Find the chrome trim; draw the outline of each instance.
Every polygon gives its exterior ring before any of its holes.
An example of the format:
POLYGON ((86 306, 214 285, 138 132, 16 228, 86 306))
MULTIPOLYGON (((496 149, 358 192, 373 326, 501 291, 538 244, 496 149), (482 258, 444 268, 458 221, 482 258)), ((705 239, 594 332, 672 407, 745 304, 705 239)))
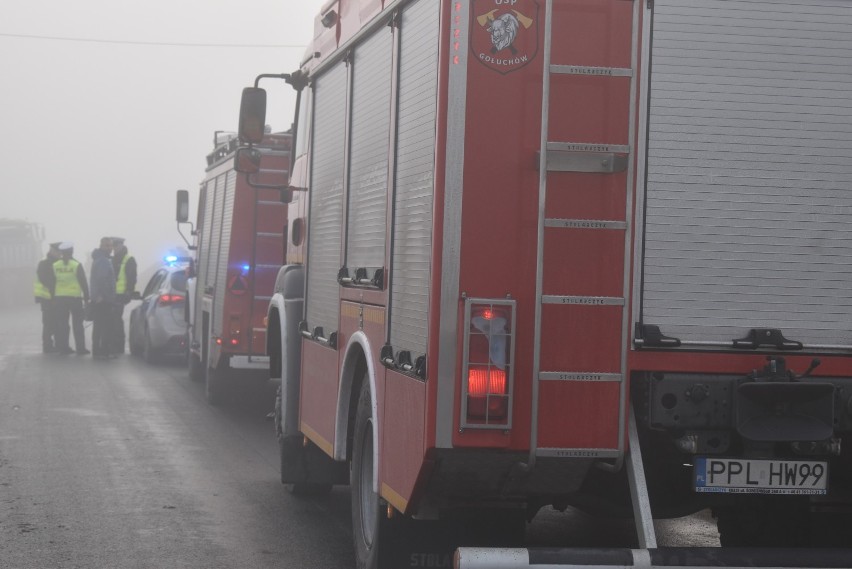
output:
POLYGON ((630 144, 624 145, 585 143, 560 142, 547 142, 547 150, 551 151, 574 152, 591 152, 606 153, 631 154, 631 148, 630 144))
MULTIPOLYGON (((453 435, 455 386, 457 357, 458 319, 460 294, 459 290, 464 151, 467 78, 470 6, 470 0, 457 0, 451 3, 443 3, 444 7, 461 7, 457 13, 459 20, 452 28, 460 30, 460 37, 456 38, 450 33, 449 43, 443 47, 458 57, 458 64, 449 63, 448 91, 445 95, 447 102, 447 138, 444 152, 446 165, 444 194, 441 297, 440 306, 438 379, 436 411, 436 448, 451 448, 453 435), (453 46, 458 41, 462 47, 458 52, 452 52, 453 46)), ((442 21, 451 19, 447 14, 442 14, 442 21)), ((452 59, 445 56, 444 61, 452 59)))
POLYGON ((587 382, 623 382, 624 378, 624 373, 598 372, 564 372, 553 371, 549 372, 539 372, 539 380, 554 381, 587 382))
POLYGON ((596 230, 600 229, 611 230, 623 230, 627 228, 627 223, 622 221, 602 220, 578 219, 570 219, 550 218, 545 220, 544 226, 554 228, 579 229, 592 229, 596 230))
POLYGON ((542 295, 542 304, 578 305, 597 306, 625 306, 625 299, 620 297, 575 296, 542 295))
POLYGON ((611 77, 633 77, 633 70, 628 68, 620 68, 598 67, 570 65, 550 65, 550 72, 554 74, 575 75, 611 77))
POLYGON ((540 457, 559 458, 619 458, 623 453, 617 449, 570 448, 551 448, 543 447, 538 449, 534 449, 536 456, 540 457))

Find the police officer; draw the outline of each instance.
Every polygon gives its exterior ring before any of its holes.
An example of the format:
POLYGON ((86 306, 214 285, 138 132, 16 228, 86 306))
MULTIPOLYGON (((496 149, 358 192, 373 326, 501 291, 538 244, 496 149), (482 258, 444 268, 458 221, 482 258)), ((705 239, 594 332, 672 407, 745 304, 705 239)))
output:
POLYGON ((124 238, 112 237, 113 253, 112 261, 116 279, 116 295, 114 323, 114 353, 123 354, 125 350, 125 328, 123 318, 124 307, 129 304, 137 282, 137 264, 135 258, 128 253, 124 238))
POLYGON ((42 335, 43 353, 52 353, 57 351, 55 340, 56 330, 55 308, 53 304, 53 297, 51 292, 55 287, 55 275, 53 269, 53 263, 61 257, 58 248, 61 242, 50 243, 46 257, 38 263, 34 283, 34 290, 35 302, 40 304, 42 316, 42 335))
POLYGON ((57 336, 56 347, 59 354, 71 354, 69 339, 69 316, 72 323, 76 350, 77 354, 83 355, 91 353, 85 346, 84 311, 84 303, 89 304, 89 291, 88 284, 83 266, 73 257, 73 242, 62 242, 59 247, 61 258, 54 262, 55 287, 52 293, 56 310, 57 326, 57 336))

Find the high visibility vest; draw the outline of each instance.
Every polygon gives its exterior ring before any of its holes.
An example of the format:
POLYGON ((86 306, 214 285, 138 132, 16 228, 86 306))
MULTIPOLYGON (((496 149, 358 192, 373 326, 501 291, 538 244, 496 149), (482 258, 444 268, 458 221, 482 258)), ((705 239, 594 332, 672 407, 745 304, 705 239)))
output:
POLYGON ((36 275, 33 288, 35 298, 47 299, 51 299, 51 295, 47 287, 43 284, 38 275, 36 275))
POLYGON ((83 297, 82 289, 77 279, 77 270, 80 265, 78 261, 71 259, 66 264, 65 260, 59 260, 54 263, 53 267, 56 278, 55 297, 83 297))
POLYGON ((116 280, 116 294, 124 294, 127 290, 127 286, 126 265, 128 261, 131 257, 129 254, 125 254, 121 261, 116 280))

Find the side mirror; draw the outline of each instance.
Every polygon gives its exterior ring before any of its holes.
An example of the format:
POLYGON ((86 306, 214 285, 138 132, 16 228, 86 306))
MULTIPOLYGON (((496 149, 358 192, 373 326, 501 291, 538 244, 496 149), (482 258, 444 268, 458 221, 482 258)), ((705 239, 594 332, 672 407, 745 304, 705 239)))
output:
POLYGON ((261 153, 258 149, 251 147, 242 147, 237 149, 234 161, 234 169, 238 172, 248 174, 255 174, 260 171, 261 157, 261 153))
POLYGON ((258 144, 263 140, 265 125, 267 96, 265 90, 257 87, 245 87, 242 92, 239 121, 238 133, 240 141, 249 144, 258 144))
POLYGON ((131 300, 142 300, 142 297, 140 292, 138 291, 133 291, 131 294, 131 300))
POLYGON ((189 217, 189 196, 187 190, 177 190, 176 213, 176 221, 179 223, 184 223, 188 221, 189 217))

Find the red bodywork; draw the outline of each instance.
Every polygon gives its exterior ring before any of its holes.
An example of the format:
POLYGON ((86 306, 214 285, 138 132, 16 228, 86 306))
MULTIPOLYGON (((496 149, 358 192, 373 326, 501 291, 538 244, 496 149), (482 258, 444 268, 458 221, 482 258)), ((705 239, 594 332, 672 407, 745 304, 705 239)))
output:
MULTIPOLYGON (((379 494, 400 511, 412 513, 427 489, 435 458, 442 450, 501 449, 527 456, 535 429, 538 448, 573 449, 569 457, 606 458, 601 449, 624 453, 630 378, 643 371, 742 374, 765 365, 765 354, 642 350, 629 344, 635 258, 636 237, 617 230, 601 234, 584 227, 545 230, 542 294, 587 297, 625 297, 624 306, 548 305, 542 312, 539 370, 597 374, 623 374, 623 381, 542 381, 538 397, 538 425, 532 425, 537 233, 544 38, 544 0, 520 0, 512 5, 530 21, 525 47, 529 63, 500 71, 488 64, 480 18, 503 3, 483 0, 441 1, 434 197, 426 375, 425 381, 382 364, 380 350, 387 340, 388 289, 369 291, 340 287, 340 317, 336 348, 302 339, 300 418, 301 432, 338 461, 345 458, 347 423, 346 349, 353 335, 362 331, 370 341, 379 437, 379 494), (459 297, 455 331, 445 328, 442 295, 451 276, 445 273, 447 251, 458 255, 457 291, 471 298, 512 299, 517 303, 512 427, 505 430, 464 429, 460 427, 464 335, 463 298, 459 297), (459 191, 446 174, 459 159, 458 150, 463 150, 459 250, 451 251, 444 242, 453 228, 443 226, 452 195, 459 191), (452 112, 459 84, 450 84, 454 66, 466 65, 463 141, 453 138, 459 129, 452 112), (442 335, 455 334, 455 356, 452 375, 442 375, 442 335), (442 407, 446 393, 453 394, 450 408, 442 407)), ((550 91, 549 140, 639 147, 639 93, 631 89, 631 78, 592 73, 554 76, 550 91)), ((642 71, 637 49, 644 10, 625 0, 580 0, 555 3, 552 64, 642 71)), ((616 173, 549 172, 545 217, 567 220, 606 220, 634 227, 637 182, 635 168, 616 173)), ((337 13, 337 24, 326 29, 317 17, 315 42, 307 51, 321 53, 302 67, 309 73, 330 58, 385 6, 398 3, 375 0, 338 0, 325 7, 337 13)), ((295 157, 291 185, 305 188, 290 205, 290 220, 305 227, 311 183, 308 155, 295 157)), ((848 357, 823 357, 821 376, 850 376, 852 369, 848 357)), ((287 263, 304 264, 308 240, 288 241, 287 263)), ((788 356, 790 368, 806 369, 810 356, 788 356)))

